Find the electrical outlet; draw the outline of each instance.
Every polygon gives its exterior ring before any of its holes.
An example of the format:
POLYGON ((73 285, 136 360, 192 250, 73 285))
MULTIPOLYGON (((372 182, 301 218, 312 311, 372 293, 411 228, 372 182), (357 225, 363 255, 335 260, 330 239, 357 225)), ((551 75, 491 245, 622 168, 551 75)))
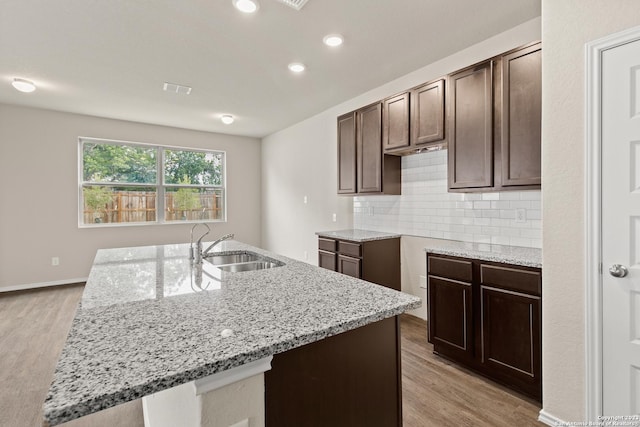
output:
POLYGON ((522 208, 515 210, 515 222, 519 223, 523 223, 526 222, 526 209, 522 208))
POLYGON ((54 266, 59 266, 60 262, 59 257, 52 257, 51 260, 51 265, 54 266))
POLYGON ((420 288, 425 289, 426 289, 427 285, 427 283, 426 276, 420 275, 419 278, 419 284, 420 288))
POLYGON ((333 222, 337 222, 337 215, 338 214, 334 213, 332 215, 332 220, 333 222))
POLYGON ((250 423, 248 418, 243 420, 242 420, 234 424, 229 426, 230 427, 250 427, 250 423))
POLYGON ((306 204, 308 203, 308 198, 309 197, 305 196, 303 198, 303 203, 306 204))

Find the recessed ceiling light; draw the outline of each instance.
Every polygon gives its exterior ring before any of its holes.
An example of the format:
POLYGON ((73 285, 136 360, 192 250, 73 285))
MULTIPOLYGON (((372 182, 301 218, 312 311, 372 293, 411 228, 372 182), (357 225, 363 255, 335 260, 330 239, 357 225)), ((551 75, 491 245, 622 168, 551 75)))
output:
POLYGON ((328 46, 333 47, 338 46, 342 44, 344 39, 342 35, 338 34, 329 34, 323 38, 323 42, 328 46))
POLYGON ((225 124, 231 124, 234 122, 234 118, 232 115, 226 114, 221 116, 221 121, 225 124))
POLYGON ((258 1, 256 0, 232 0, 233 5, 240 11, 246 13, 253 13, 257 11, 259 7, 258 1))
POLYGON ((288 67, 292 72, 299 73, 305 70, 305 65, 301 63, 290 63, 288 66, 288 67))
POLYGON ((12 86, 19 91, 23 92, 28 93, 32 92, 36 90, 36 87, 34 83, 28 80, 19 78, 14 78, 13 83, 12 81, 12 86))

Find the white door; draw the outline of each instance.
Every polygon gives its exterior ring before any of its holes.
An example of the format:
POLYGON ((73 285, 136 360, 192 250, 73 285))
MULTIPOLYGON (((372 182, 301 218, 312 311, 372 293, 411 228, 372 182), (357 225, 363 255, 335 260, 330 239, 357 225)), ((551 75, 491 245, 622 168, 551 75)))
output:
POLYGON ((603 415, 625 415, 640 414, 640 41, 635 41, 604 51, 602 58, 602 262, 603 355, 603 415))

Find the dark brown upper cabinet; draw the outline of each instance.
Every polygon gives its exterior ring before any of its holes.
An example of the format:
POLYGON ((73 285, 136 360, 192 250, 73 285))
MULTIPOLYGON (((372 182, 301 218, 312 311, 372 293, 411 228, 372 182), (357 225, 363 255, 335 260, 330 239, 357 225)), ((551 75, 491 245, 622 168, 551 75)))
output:
POLYGON ((446 143, 445 134, 445 80, 441 78, 421 85, 406 92, 389 98, 383 101, 383 149, 386 154, 403 155, 418 153, 428 147, 437 145, 442 146, 446 143))
POLYGON ((448 188, 450 192, 476 192, 541 189, 541 43, 537 42, 513 50, 451 74, 447 77, 434 80, 342 116, 338 117, 338 194, 401 194, 401 156, 444 147, 448 148, 448 188))
POLYGON ((541 43, 535 43, 514 50, 477 65, 449 75, 448 117, 450 130, 449 143, 449 192, 497 191, 539 189, 541 185, 541 43))
POLYGON ((493 69, 493 61, 491 60, 450 75, 449 81, 449 122, 450 136, 448 146, 448 174, 450 190, 475 188, 482 189, 493 186, 493 93, 492 89, 493 69))
POLYGON ((356 193, 356 172, 357 168, 356 155, 356 113, 352 112, 341 116, 337 118, 338 136, 338 194, 351 194, 356 193))
POLYGON ((501 154, 501 187, 522 186, 540 186, 541 182, 541 100, 542 94, 541 79, 541 65, 542 55, 540 42, 536 44, 517 50, 502 57, 501 154))
POLYGON ((338 117, 338 194, 400 194, 401 188, 401 161, 399 157, 383 155, 382 146, 382 102, 377 102, 353 112, 338 117))
POLYGON ((382 106, 383 124, 383 133, 382 138, 384 151, 387 152, 403 148, 409 147, 410 143, 409 116, 409 104, 410 96, 409 91, 401 94, 385 99, 382 106))
POLYGON ((442 143, 445 139, 445 79, 441 79, 425 84, 413 89, 410 94, 411 104, 411 146, 418 147, 433 143, 442 143))
POLYGON ((382 192, 382 158, 381 135, 381 104, 377 103, 361 109, 357 113, 358 122, 357 135, 357 183, 358 193, 378 193, 382 192))

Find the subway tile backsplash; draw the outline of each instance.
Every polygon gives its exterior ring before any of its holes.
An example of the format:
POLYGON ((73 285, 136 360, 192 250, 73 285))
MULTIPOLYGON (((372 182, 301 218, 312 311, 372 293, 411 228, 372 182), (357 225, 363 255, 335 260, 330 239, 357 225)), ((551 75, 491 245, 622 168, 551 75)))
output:
POLYGON ((354 201, 354 228, 391 232, 416 236, 438 238, 481 243, 488 243, 541 248, 541 190, 497 192, 491 193, 447 193, 447 150, 443 150, 402 157, 402 196, 355 196, 354 201))

